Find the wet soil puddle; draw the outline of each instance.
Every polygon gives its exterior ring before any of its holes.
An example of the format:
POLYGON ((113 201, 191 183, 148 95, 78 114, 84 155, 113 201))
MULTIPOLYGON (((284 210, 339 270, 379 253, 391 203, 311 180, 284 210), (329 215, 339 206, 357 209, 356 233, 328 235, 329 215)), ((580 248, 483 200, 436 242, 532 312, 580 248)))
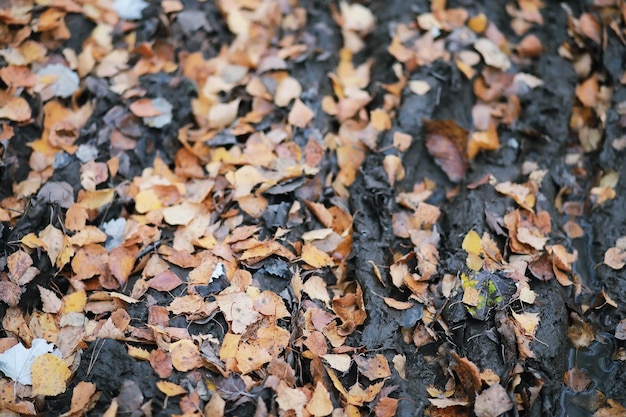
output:
POLYGON ((602 392, 608 392, 615 381, 619 366, 613 359, 616 349, 615 337, 606 333, 600 333, 596 338, 587 348, 570 349, 568 357, 568 369, 578 367, 591 381, 586 390, 577 393, 567 387, 562 391, 560 399, 560 417, 591 417, 604 401, 602 392))

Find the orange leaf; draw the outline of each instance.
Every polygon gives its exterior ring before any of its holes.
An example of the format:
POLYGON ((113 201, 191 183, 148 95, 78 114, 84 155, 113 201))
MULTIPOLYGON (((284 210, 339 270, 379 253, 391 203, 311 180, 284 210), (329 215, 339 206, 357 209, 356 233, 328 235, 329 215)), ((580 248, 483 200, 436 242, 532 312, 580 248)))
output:
POLYGON ((110 251, 108 261, 111 272, 116 279, 117 279, 121 286, 124 286, 134 266, 138 249, 136 246, 127 247, 119 246, 110 251))
POLYGON ((590 108, 594 107, 597 101, 597 94, 599 90, 597 75, 594 73, 593 75, 583 82, 577 86, 575 91, 577 97, 584 106, 590 108))
POLYGON ((384 397, 379 400, 374 409, 374 413, 376 417, 392 417, 396 415, 397 408, 399 400, 394 398, 384 397))
POLYGON ((158 274, 153 278, 147 281, 147 285, 151 288, 155 289, 158 291, 170 291, 176 288, 182 284, 182 281, 176 274, 169 270, 167 270, 158 274))
POLYGON ((132 103, 129 108, 134 115, 138 117, 154 117, 162 114, 162 112, 155 107, 152 100, 148 98, 142 98, 132 103))
POLYGON ((333 265, 332 258, 328 255, 320 250, 311 243, 306 243, 302 248, 301 259, 309 265, 315 268, 320 268, 333 265))
POLYGON ((543 51, 543 46, 541 42, 537 36, 533 34, 529 34, 523 38, 521 42, 517 46, 517 51, 520 56, 530 58, 535 58, 541 55, 543 51))
POLYGON ((101 394, 100 392, 96 392, 96 385, 90 382, 80 381, 73 389, 70 409, 67 414, 74 416, 84 415, 94 407, 101 394))
POLYGON ((76 275, 73 277, 76 279, 83 280, 103 273, 108 263, 108 255, 106 250, 103 246, 96 244, 89 244, 78 250, 78 251, 72 260, 71 265, 73 270, 76 275))
POLYGON ((30 71, 28 67, 24 66, 10 65, 1 69, 0 70, 0 77, 8 86, 13 87, 33 87, 36 82, 36 78, 34 74, 30 71))
POLYGON ((156 384, 158 389, 168 397, 173 396, 181 395, 187 393, 187 390, 178 385, 168 381, 158 381, 156 384))
POLYGON ((172 359, 172 363, 175 369, 182 372, 185 372, 202 366, 202 361, 198 347, 190 340, 180 340, 180 341, 170 344, 170 354, 172 359))

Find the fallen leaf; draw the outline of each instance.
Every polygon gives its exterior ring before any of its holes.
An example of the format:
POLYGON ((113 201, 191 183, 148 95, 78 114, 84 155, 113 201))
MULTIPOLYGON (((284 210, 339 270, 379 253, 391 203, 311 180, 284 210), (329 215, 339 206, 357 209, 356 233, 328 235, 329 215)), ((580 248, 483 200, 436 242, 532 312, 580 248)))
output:
POLYGON ((239 334, 243 333, 249 325, 253 324, 261 318, 260 313, 253 309, 253 301, 247 293, 240 292, 235 293, 225 294, 222 293, 216 296, 216 300, 226 320, 231 322, 231 329, 234 333, 239 334))
POLYGON ((333 264, 332 258, 328 255, 320 250, 311 243, 306 243, 302 248, 301 259, 309 265, 315 268, 322 268, 328 266, 332 266, 333 264))
POLYGON ((32 377, 33 395, 55 396, 66 391, 66 383, 70 376, 71 372, 60 357, 49 353, 44 353, 34 359, 31 367, 32 373, 32 377))
POLYGON ((301 128, 305 128, 312 119, 314 115, 313 111, 308 107, 298 98, 297 98, 288 116, 288 122, 293 125, 301 128))
POLYGON ((311 415, 316 416, 326 416, 332 413, 334 408, 332 402, 330 398, 330 394, 325 386, 319 380, 315 387, 315 389, 311 398, 306 405, 306 409, 311 415))
POLYGON ((420 80, 411 80, 413 81, 409 81, 408 86, 409 86, 409 90, 415 94, 419 95, 423 95, 429 92, 430 90, 430 85, 428 82, 420 80))
POLYGON ((13 97, 6 103, 0 108, 0 118, 8 119, 17 122, 26 122, 30 120, 32 114, 30 106, 24 98, 20 97, 13 97))
POLYGON ((291 388, 286 385, 284 381, 280 381, 275 390, 277 396, 276 400, 280 410, 284 412, 286 411, 293 410, 297 416, 302 416, 303 411, 308 402, 306 395, 300 390, 296 388, 291 388))
POLYGON ((617 270, 622 269, 626 264, 626 237, 621 237, 615 241, 615 246, 610 248, 605 252, 604 259, 604 263, 611 268, 617 270))
POLYGON ((474 48, 480 53, 484 60, 487 65, 506 71, 510 68, 511 64, 509 59, 498 47, 495 43, 490 40, 486 38, 479 38, 474 44, 474 48))
POLYGON ((181 395, 186 394, 187 390, 178 385, 168 381, 158 381, 156 384, 158 389, 164 394, 169 397, 181 395))
POLYGON ((80 381, 72 390, 72 398, 70 408, 68 412, 61 415, 61 417, 76 417, 86 415, 90 410, 94 408, 102 393, 96 391, 96 385, 93 383, 84 381, 80 381))
POLYGON ((453 120, 438 121, 424 120, 424 129, 426 140, 426 146, 430 154, 452 182, 459 182, 464 178, 468 168, 467 149, 468 136, 467 131, 460 127, 453 120))
POLYGON ((302 92, 302 88, 299 82, 295 78, 289 77, 285 77, 276 88, 274 96, 274 102, 277 106, 282 107, 286 107, 292 100, 296 99, 300 96, 302 92))
POLYGON ((592 381, 587 375, 576 366, 566 371, 563 380, 566 386, 576 393, 585 391, 592 381))
POLYGON ((138 251, 136 246, 127 247, 119 246, 112 250, 109 254, 108 260, 109 268, 114 277, 116 278, 121 286, 125 285, 133 269, 138 251))
POLYGON ((477 417, 496 417, 512 409, 514 405, 513 401, 510 398, 505 388, 498 383, 496 383, 484 391, 479 395, 476 398, 474 406, 474 411, 477 417))
POLYGON ((151 279, 147 281, 147 285, 151 288, 155 289, 158 291, 171 291, 180 286, 183 282, 179 277, 170 270, 167 270, 159 273, 151 279))
POLYGON ((174 368, 181 372, 186 372, 199 367, 203 364, 198 347, 192 340, 181 340, 170 344, 169 350, 174 368))
POLYGON ((35 359, 42 355, 55 351, 54 345, 41 338, 32 339, 31 347, 26 349, 23 345, 19 343, 4 352, 0 354, 0 370, 7 376, 17 382, 24 385, 32 385, 31 371, 35 359))
POLYGON ((353 358, 360 372, 366 377, 372 381, 381 378, 385 378, 390 377, 391 373, 387 359, 382 354, 378 354, 370 359, 356 354, 353 358))

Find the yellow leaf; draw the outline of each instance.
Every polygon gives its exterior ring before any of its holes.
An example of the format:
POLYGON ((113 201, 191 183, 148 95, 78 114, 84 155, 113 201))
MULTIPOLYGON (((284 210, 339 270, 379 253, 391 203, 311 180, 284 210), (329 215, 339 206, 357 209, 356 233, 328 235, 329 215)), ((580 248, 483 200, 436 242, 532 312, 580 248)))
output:
POLYGON ((62 245, 61 249, 56 258, 56 265, 59 270, 63 269, 63 268, 70 260, 74 254, 73 244, 72 246, 71 240, 66 234, 63 237, 62 245))
POLYGON ((467 266, 474 271, 478 272, 482 267, 483 265, 483 261, 480 257, 480 256, 473 253, 468 253, 468 255, 466 261, 467 266))
POLYGON ((65 314, 75 312, 83 312, 86 304, 87 299, 85 291, 78 291, 71 294, 64 296, 63 301, 63 313, 65 314))
POLYGON ((21 243, 28 247, 32 249, 40 247, 42 247, 45 245, 43 241, 38 238, 34 233, 30 233, 26 235, 21 239, 21 243))
POLYGON ((477 232, 472 229, 465 237, 462 244, 462 248, 468 253, 471 253, 476 255, 480 255, 481 251, 481 239, 477 232))
POLYGON ((540 320, 539 313, 532 313, 526 312, 518 314, 513 311, 512 314, 515 321, 525 332, 528 336, 534 336, 538 326, 540 320))
POLYGON ((318 381, 314 391, 313 395, 306 406, 306 410, 314 416, 326 416, 332 413, 334 408, 331 401, 329 392, 325 386, 319 381, 318 381))
POLYGON ((78 203, 84 208, 93 210, 98 209, 112 202, 114 197, 115 192, 114 189, 103 189, 101 190, 90 191, 86 191, 80 190, 78 197, 78 203))
POLYGON ((331 257, 310 243, 306 243, 302 249, 301 259, 309 265, 315 268, 321 268, 327 266, 332 266, 333 262, 331 257))
POLYGON ((150 352, 144 349, 140 348, 130 345, 128 345, 128 355, 136 359, 148 361, 150 360, 150 352))
POLYGON ((31 367, 32 377, 33 396, 37 395, 54 396, 63 393, 66 389, 66 382, 71 375, 70 371, 61 358, 49 353, 36 357, 31 367))
POLYGON ((155 191, 151 189, 147 189, 139 192, 135 197, 135 210, 139 213, 144 214, 148 212, 162 208, 162 204, 158 196, 155 191))
POLYGON ((168 397, 186 394, 188 391, 178 385, 171 382, 165 381, 158 381, 156 384, 158 389, 168 397))

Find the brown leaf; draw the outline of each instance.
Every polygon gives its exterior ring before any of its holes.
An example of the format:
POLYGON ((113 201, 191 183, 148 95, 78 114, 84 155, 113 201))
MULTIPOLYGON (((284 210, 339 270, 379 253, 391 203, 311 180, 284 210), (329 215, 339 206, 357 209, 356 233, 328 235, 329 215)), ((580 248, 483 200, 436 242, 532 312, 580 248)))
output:
POLYGON ((623 417, 626 413, 626 408, 616 401, 612 399, 607 399, 606 406, 598 409, 593 415, 593 417, 623 417))
POLYGON ((173 370, 172 358, 171 358, 170 354, 165 352, 160 349, 155 349, 150 352, 150 356, 149 360, 151 365, 154 370, 159 376, 161 378, 169 378, 173 370))
POLYGON ((450 367, 456 374, 466 395, 472 398, 480 391, 482 385, 479 368, 467 358, 462 358, 455 352, 450 352, 454 360, 450 367))
POLYGON ((543 53, 543 45, 537 36, 533 34, 529 34, 523 38, 521 42, 517 46, 517 50, 518 54, 522 57, 529 58, 535 58, 539 56, 543 53))
POLYGON ((564 379, 564 384, 568 387, 574 392, 578 393, 579 392, 585 391, 592 381, 587 375, 576 366, 572 368, 565 372, 564 379))
POLYGON ((10 281, 0 281, 0 300, 7 304, 9 307, 13 307, 17 306, 20 300, 22 294, 21 287, 17 284, 10 281))
POLYGON ((575 312, 570 312, 570 324, 567 331, 567 335, 571 343, 577 348, 585 347, 589 346, 595 337, 590 325, 585 321, 575 312))
POLYGON ((394 398, 384 397, 379 400, 374 409, 374 413, 376 417, 392 417, 396 415, 399 400, 394 398))
POLYGON ((103 246, 96 244, 89 244, 78 250, 71 263, 75 275, 75 279, 83 280, 103 273, 108 267, 108 256, 107 252, 103 246))
POLYGON ((352 356, 359 370, 364 376, 373 381, 377 379, 390 377, 391 373, 387 359, 382 354, 378 354, 372 358, 368 358, 358 355, 352 356))
POLYGON ((467 148, 468 136, 467 131, 459 126, 453 120, 438 121, 428 120, 424 120, 424 129, 427 149, 436 162, 443 170, 451 181, 455 182, 459 182, 464 178, 468 168, 468 152, 467 148))
POLYGON ((602 41, 601 33, 601 29, 600 25, 596 19, 592 14, 588 13, 584 13, 580 16, 579 21, 580 27, 582 31, 587 37, 591 39, 596 43, 600 45, 602 41))

